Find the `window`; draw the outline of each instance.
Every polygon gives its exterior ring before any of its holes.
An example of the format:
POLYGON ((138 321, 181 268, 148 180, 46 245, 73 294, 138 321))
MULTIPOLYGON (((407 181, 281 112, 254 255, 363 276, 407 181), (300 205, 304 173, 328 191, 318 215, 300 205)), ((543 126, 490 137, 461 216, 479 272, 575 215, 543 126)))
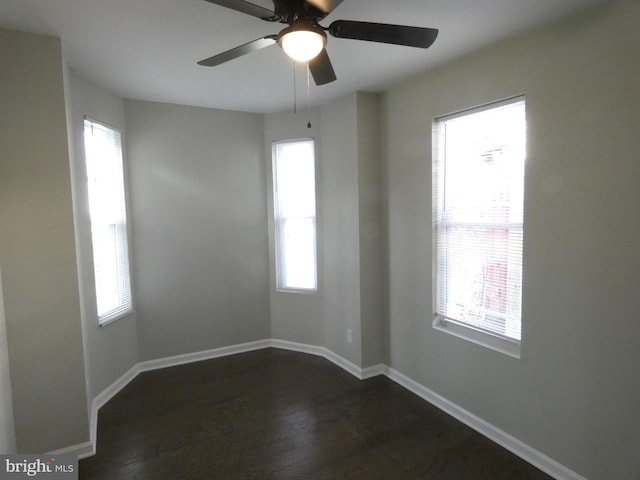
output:
POLYGON ((84 124, 85 153, 88 182, 88 190, 98 319, 101 325, 117 319, 131 312, 132 304, 130 281, 126 211, 121 140, 119 131, 86 118, 84 124))
POLYGON ((273 160, 276 266, 276 278, 277 288, 281 290, 290 290, 313 291, 317 290, 316 245, 315 177, 314 141, 310 139, 278 142, 273 144, 273 160))
POLYGON ((434 131, 434 202, 435 252, 435 326, 439 328, 511 354, 518 356, 521 328, 524 180, 526 149, 525 101, 523 97, 513 99, 436 119, 434 131))

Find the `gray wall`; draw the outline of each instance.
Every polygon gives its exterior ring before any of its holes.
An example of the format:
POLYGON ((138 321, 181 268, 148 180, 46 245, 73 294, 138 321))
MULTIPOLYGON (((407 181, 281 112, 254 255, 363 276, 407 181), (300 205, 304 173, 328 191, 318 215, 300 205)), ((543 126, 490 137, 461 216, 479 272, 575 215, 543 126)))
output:
POLYGON ((135 314, 104 326, 98 326, 91 240, 91 229, 89 211, 84 148, 84 117, 88 116, 95 120, 105 123, 121 131, 125 165, 127 161, 124 100, 107 91, 69 70, 67 99, 68 103, 68 121, 70 133, 72 175, 77 252, 79 268, 80 288, 86 370, 89 402, 138 362, 137 325, 135 314))
POLYGON ((4 301, 17 447, 20 453, 44 452, 88 441, 88 426, 77 270, 75 249, 61 49, 59 39, 0 29, 0 106, 0 227, 0 262, 2 266, 4 301))
POLYGON ((263 158, 263 115, 134 101, 126 101, 126 115, 131 217, 133 244, 134 285, 141 361, 269 338, 269 320, 266 179, 263 158))
POLYGON ((321 108, 322 128, 321 148, 322 152, 322 160, 318 168, 321 179, 321 183, 324 255, 324 274, 321 285, 324 289, 323 307, 325 335, 325 346, 342 357, 357 365, 362 366, 361 349, 359 251, 358 167, 357 94, 352 94, 321 108), (351 344, 347 344, 346 329, 351 329, 353 333, 353 340, 351 344))
POLYGON ((382 363, 385 359, 384 348, 385 336, 384 296, 382 274, 382 252, 381 179, 379 145, 380 137, 378 95, 360 92, 349 95, 321 108, 322 130, 321 144, 322 160, 319 166, 321 181, 324 254, 323 258, 324 276, 322 282, 325 292, 323 307, 325 331, 325 346, 335 353, 364 368, 382 363), (352 344, 347 343, 346 331, 352 330, 352 344))
POLYGON ((499 44, 394 87, 384 98, 385 166, 388 188, 390 293, 390 366, 590 479, 636 480, 640 470, 640 332, 638 324, 638 286, 640 282, 640 224, 637 220, 640 178, 640 90, 640 2, 615 2, 549 28, 499 44), (514 359, 432 329, 431 222, 431 125, 434 117, 522 93, 527 95, 528 149, 525 198, 523 323, 522 358, 514 359))
POLYGON ((280 113, 265 115, 265 156, 267 168, 269 219, 273 219, 273 202, 271 160, 272 141, 310 137, 316 140, 318 284, 318 292, 310 294, 277 292, 275 288, 273 222, 269 221, 270 242, 271 334, 273 338, 327 347, 331 351, 359 366, 371 366, 384 361, 385 332, 383 306, 381 199, 381 180, 379 147, 378 96, 373 94, 355 93, 311 111, 312 128, 307 129, 307 114, 280 113), (352 344, 347 341, 347 329, 352 331, 352 344))
POLYGON ((11 454, 16 453, 16 445, 14 423, 12 401, 12 393, 10 377, 8 351, 8 347, 6 335, 6 330, 4 308, 4 304, 2 290, 1 271, 0 274, 0 454, 11 454))
POLYGON ((360 92, 357 96, 358 185, 359 259, 362 367, 366 367, 388 362, 388 325, 386 311, 386 281, 383 268, 385 259, 383 200, 383 189, 381 159, 380 122, 380 100, 378 95, 360 92))
POLYGON ((313 345, 324 345, 324 321, 323 308, 324 286, 321 282, 324 277, 324 271, 322 263, 323 256, 323 216, 322 187, 323 181, 319 167, 322 163, 323 155, 320 143, 321 133, 320 112, 314 108, 308 117, 306 109, 303 113, 288 113, 268 114, 264 116, 264 162, 267 173, 267 197, 268 217, 267 224, 269 235, 270 334, 271 338, 313 345), (300 139, 303 138, 315 138, 316 179, 316 196, 318 275, 319 287, 317 293, 293 293, 276 291, 274 228, 272 160, 272 142, 280 140, 300 139), (311 121, 312 127, 307 129, 307 121, 311 121))

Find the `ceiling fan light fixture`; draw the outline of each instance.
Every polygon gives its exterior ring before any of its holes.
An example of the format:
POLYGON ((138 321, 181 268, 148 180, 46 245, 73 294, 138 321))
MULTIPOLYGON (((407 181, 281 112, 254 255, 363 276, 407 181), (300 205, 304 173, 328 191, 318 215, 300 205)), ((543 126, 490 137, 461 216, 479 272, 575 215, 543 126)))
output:
POLYGON ((288 56, 294 60, 300 62, 307 62, 316 57, 322 51, 326 44, 326 35, 322 29, 312 26, 313 25, 299 24, 283 29, 278 36, 278 43, 288 56))

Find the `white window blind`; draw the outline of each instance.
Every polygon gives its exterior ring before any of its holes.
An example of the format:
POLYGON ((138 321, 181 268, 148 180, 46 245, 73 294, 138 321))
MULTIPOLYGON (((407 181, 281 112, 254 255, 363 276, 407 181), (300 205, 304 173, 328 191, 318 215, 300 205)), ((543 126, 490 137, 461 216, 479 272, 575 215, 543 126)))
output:
POLYGON ((517 341, 521 340, 521 318, 524 182, 526 147, 525 100, 521 97, 437 119, 434 134, 434 199, 436 294, 436 320, 451 322, 494 335, 517 341))
POLYGON ((279 142, 273 143, 273 160, 276 261, 276 280, 278 289, 316 291, 317 287, 315 175, 314 143, 312 139, 279 142))
POLYGON ((84 129, 85 151, 89 201, 98 321, 102 324, 119 318, 132 310, 132 301, 130 281, 127 224, 121 138, 119 131, 85 118, 84 129))

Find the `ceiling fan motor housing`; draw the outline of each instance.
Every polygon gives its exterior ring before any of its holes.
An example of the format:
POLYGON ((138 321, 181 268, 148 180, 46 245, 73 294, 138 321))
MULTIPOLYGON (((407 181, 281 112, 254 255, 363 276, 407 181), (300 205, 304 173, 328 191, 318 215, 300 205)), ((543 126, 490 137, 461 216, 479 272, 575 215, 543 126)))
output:
POLYGON ((278 35, 278 40, 279 44, 282 38, 288 34, 296 32, 312 32, 321 36, 324 40, 323 41, 326 46, 327 36, 323 28, 317 25, 315 25, 304 20, 298 20, 292 24, 288 27, 280 31, 278 35))
POLYGON ((274 6, 274 15, 279 18, 281 23, 286 23, 290 25, 300 20, 304 20, 317 25, 317 22, 327 16, 328 12, 324 12, 304 0, 273 0, 274 6))

